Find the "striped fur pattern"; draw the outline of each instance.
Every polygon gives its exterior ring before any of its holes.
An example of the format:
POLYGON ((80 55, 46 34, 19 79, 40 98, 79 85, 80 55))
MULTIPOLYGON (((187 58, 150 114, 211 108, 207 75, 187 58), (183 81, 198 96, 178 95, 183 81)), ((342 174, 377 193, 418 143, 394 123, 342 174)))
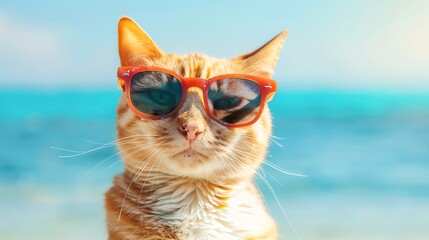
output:
MULTIPOLYGON (((208 118, 204 110, 201 91, 197 89, 190 89, 181 108, 173 117, 157 120, 141 119, 128 108, 125 94, 120 98, 117 113, 117 123, 118 147, 125 166, 125 172, 115 177, 113 185, 106 194, 106 212, 109 240, 141 239, 210 240, 218 239, 233 240, 248 240, 277 239, 276 225, 267 211, 263 201, 252 180, 253 175, 264 159, 271 130, 271 117, 267 107, 260 119, 253 125, 243 128, 229 129, 208 118), (194 140, 188 140, 180 130, 182 125, 192 123, 197 124, 201 134, 194 140)), ((209 78, 220 74, 237 73, 255 74, 270 76, 276 63, 281 46, 286 36, 285 31, 257 51, 229 60, 212 58, 202 54, 190 54, 182 56, 164 53, 137 24, 128 18, 121 18, 119 25, 119 50, 122 65, 145 65, 163 67, 177 72, 186 77, 209 78)))

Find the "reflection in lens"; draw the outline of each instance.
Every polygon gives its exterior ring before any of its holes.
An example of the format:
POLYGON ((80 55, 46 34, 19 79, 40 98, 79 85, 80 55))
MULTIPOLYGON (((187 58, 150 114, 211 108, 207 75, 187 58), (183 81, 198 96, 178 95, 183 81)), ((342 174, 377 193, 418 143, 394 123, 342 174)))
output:
POLYGON ((182 87, 180 81, 175 77, 166 73, 153 71, 139 72, 132 78, 130 92, 131 102, 136 109, 143 113, 153 115, 162 115, 167 114, 174 110, 180 102, 182 91, 182 87))
POLYGON ((225 123, 232 124, 241 124, 250 122, 255 119, 259 111, 261 102, 261 91, 258 84, 250 80, 235 78, 229 78, 216 81, 211 84, 208 93, 208 97, 210 104, 210 110, 215 118, 225 123))

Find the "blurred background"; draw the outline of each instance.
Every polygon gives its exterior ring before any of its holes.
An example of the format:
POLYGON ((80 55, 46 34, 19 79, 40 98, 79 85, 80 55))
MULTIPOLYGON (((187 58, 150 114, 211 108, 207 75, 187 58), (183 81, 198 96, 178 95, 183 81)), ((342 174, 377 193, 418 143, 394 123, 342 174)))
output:
POLYGON ((222 58, 230 58, 256 49, 285 28, 290 31, 274 76, 281 88, 270 105, 274 118, 274 137, 266 160, 282 168, 309 176, 304 178, 287 175, 267 165, 263 166, 262 175, 270 186, 257 179, 266 201, 281 230, 281 239, 327 240, 337 239, 376 240, 429 239, 429 1, 424 0, 286 1, 121 1, 42 1, 1 1, 0 9, 0 239, 106 239, 103 204, 104 194, 111 184, 112 177, 124 169, 115 148, 99 148, 103 144, 115 140, 115 107, 120 93, 117 89, 115 73, 118 66, 116 27, 118 19, 125 14, 137 21, 166 52, 180 53, 199 52, 222 58))

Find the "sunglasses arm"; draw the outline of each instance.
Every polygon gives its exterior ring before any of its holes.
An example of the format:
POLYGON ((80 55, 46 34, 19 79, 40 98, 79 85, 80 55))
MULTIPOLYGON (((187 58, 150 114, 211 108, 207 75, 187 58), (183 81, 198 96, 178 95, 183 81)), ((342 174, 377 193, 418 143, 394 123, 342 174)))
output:
POLYGON ((265 87, 264 88, 269 91, 268 92, 266 96, 266 102, 270 102, 273 98, 277 90, 277 82, 273 80, 270 80, 268 84, 263 86, 265 87))
POLYGON ((129 78, 131 73, 131 69, 132 67, 127 66, 125 67, 119 67, 117 71, 118 85, 118 87, 121 91, 125 92, 125 79, 127 79, 129 78))

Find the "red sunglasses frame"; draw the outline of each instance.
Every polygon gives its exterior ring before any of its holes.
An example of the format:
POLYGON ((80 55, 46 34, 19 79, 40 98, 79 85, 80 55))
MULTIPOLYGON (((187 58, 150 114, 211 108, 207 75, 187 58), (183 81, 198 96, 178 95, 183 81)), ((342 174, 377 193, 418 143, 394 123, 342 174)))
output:
POLYGON ((264 109, 265 103, 270 101, 273 97, 277 89, 277 84, 274 80, 258 76, 243 74, 226 74, 213 77, 208 79, 200 78, 186 78, 173 71, 159 67, 139 66, 124 66, 118 68, 117 74, 118 80, 118 85, 121 90, 126 93, 128 105, 134 113, 141 117, 148 119, 159 119, 171 116, 179 110, 185 99, 187 93, 190 88, 195 87, 201 89, 203 93, 203 99, 205 112, 210 118, 223 125, 230 128, 243 127, 251 125, 259 119, 264 109), (210 111, 208 105, 209 101, 208 96, 208 91, 211 84, 212 83, 218 80, 226 79, 227 78, 237 78, 244 79, 255 82, 260 87, 261 93, 261 102, 257 116, 252 121, 238 124, 232 124, 223 122, 214 117, 210 111), (143 113, 136 109, 132 103, 130 95, 131 82, 135 74, 147 71, 153 71, 162 72, 174 76, 180 81, 182 88, 182 95, 180 101, 174 110, 167 114, 163 115, 152 115, 143 113))

